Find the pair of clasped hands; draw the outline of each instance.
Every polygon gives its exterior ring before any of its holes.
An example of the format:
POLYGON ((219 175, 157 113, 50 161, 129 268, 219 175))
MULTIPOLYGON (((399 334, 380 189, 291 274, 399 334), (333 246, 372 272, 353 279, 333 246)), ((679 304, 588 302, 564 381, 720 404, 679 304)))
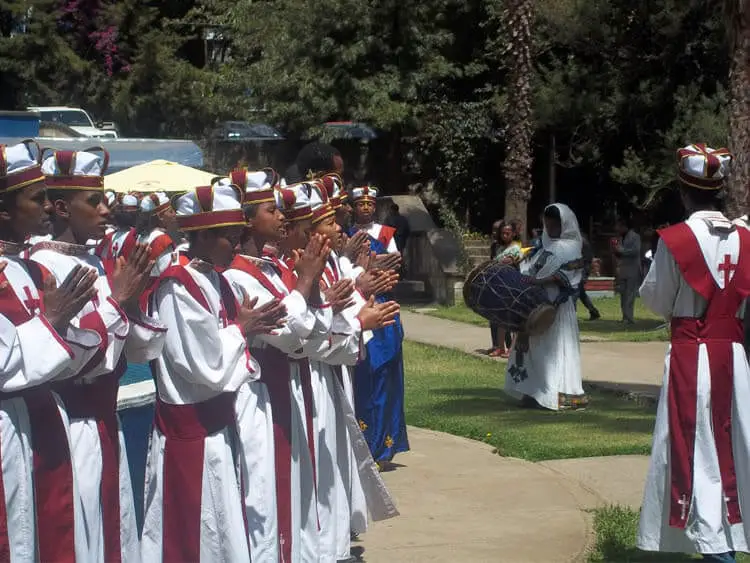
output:
MULTIPOLYGON (((320 287, 327 303, 335 315, 355 304, 353 296, 356 287, 368 300, 357 315, 362 330, 372 330, 393 325, 400 306, 395 302, 375 303, 374 299, 375 295, 389 291, 398 280, 398 275, 385 270, 384 266, 397 268, 400 263, 400 255, 387 262, 375 260, 375 256, 370 254, 366 233, 359 233, 346 242, 344 252, 346 256, 359 258, 363 255, 367 255, 366 271, 358 277, 356 283, 349 279, 342 279, 326 288, 321 279, 331 252, 331 242, 327 236, 320 234, 312 234, 306 248, 292 252, 292 260, 297 279, 296 289, 313 305, 320 304, 320 292, 313 290, 320 287)), ((279 299, 274 299, 263 305, 256 307, 258 299, 245 296, 238 315, 237 322, 246 335, 269 333, 285 325, 286 309, 279 299)))
MULTIPOLYGON (((73 268, 59 287, 54 276, 50 275, 43 280, 43 305, 44 315, 55 330, 62 334, 66 333, 68 324, 80 313, 84 306, 96 296, 98 290, 96 284, 99 276, 96 269, 79 264, 73 268)), ((145 289, 155 262, 150 259, 150 246, 138 243, 128 258, 121 257, 117 258, 110 282, 111 296, 125 312, 134 312, 138 307, 138 298, 145 289)), ((5 290, 10 286, 7 280, 0 283, 0 292, 5 290)), ((0 267, 0 275, 5 269, 8 262, 1 262, 0 267)))

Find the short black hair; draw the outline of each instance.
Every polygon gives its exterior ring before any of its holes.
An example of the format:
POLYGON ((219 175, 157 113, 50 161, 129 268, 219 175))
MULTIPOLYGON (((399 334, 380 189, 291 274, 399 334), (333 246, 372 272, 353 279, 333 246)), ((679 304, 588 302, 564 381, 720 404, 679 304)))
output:
POLYGON ((248 221, 256 216, 259 204, 255 203, 256 204, 248 204, 243 206, 243 209, 245 220, 248 221))
POLYGON ((558 207, 554 205, 551 205, 546 207, 543 213, 544 217, 555 219, 561 222, 561 216, 560 211, 558 207))
POLYGON ((299 153, 295 163, 300 174, 305 178, 309 172, 316 174, 331 172, 335 169, 334 159, 341 156, 340 152, 336 148, 329 144, 318 142, 311 142, 303 147, 299 153))
POLYGON ((284 175, 284 178, 287 184, 295 184, 301 182, 305 179, 301 173, 299 168, 296 163, 288 167, 284 175))
POLYGON ((726 194, 726 190, 714 190, 694 188, 680 183, 680 189, 695 206, 699 208, 714 208, 719 211, 724 211, 726 194))
POLYGON ((390 210, 398 213, 399 211, 399 206, 395 203, 391 203, 390 210))
POLYGON ((0 197, 0 210, 5 211, 10 211, 15 208, 16 204, 17 197, 20 190, 11 190, 13 191, 3 193, 0 197))
POLYGON ((617 223, 624 225, 629 231, 632 227, 633 223, 632 224, 632 219, 628 216, 619 216, 617 219, 617 223))

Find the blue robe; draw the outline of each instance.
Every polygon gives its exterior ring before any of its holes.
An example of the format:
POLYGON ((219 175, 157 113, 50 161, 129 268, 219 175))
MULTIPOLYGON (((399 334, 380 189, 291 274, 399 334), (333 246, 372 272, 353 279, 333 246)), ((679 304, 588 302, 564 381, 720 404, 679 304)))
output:
MULTIPOLYGON (((409 447, 404 414, 404 375, 402 350, 403 330, 398 315, 395 325, 373 331, 373 337, 367 345, 367 358, 356 366, 354 378, 354 389, 356 414, 375 461, 390 461, 396 453, 408 451, 409 447)), ((370 249, 378 254, 386 254, 386 249, 381 242, 370 236, 370 249)), ((383 303, 389 299, 385 296, 377 296, 375 301, 383 303)), ((350 237, 357 229, 353 229, 349 233, 350 237)))

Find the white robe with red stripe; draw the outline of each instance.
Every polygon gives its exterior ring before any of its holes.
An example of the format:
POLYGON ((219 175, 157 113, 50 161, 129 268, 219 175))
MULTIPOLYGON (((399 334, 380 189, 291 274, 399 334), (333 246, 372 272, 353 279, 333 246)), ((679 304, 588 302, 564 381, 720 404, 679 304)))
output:
POLYGON ((151 277, 157 278, 171 266, 177 264, 177 251, 174 243, 169 235, 162 229, 156 228, 145 234, 138 235, 137 242, 143 244, 148 244, 150 248, 150 258, 155 262, 151 272, 151 277))
POLYGON ((1 278, 10 284, 0 295, 0 445, 0 496, 4 500, 0 507, 0 559, 14 561, 52 560, 69 561, 85 558, 87 545, 85 529, 80 511, 73 510, 76 497, 73 466, 70 456, 69 420, 57 397, 46 384, 87 362, 95 353, 100 339, 96 333, 70 328, 63 338, 49 323, 43 313, 43 296, 37 285, 44 275, 37 265, 39 276, 36 281, 29 275, 29 264, 15 256, 4 255, 1 260, 7 264, 1 278), (59 456, 53 467, 44 468, 35 466, 46 453, 59 456), (46 493, 37 488, 47 486, 40 479, 53 481, 46 493))
POLYGON ((238 306, 229 286, 209 265, 194 261, 181 268, 193 287, 166 274, 151 297, 150 310, 168 328, 163 354, 152 364, 158 393, 156 424, 152 433, 147 461, 145 491, 145 514, 142 538, 142 561, 241 562, 250 562, 250 555, 245 520, 236 423, 234 411, 237 390, 244 384, 257 378, 259 373, 258 365, 249 355, 244 334, 232 320, 231 306, 238 306), (191 429, 180 423, 180 413, 187 413, 191 429), (170 417, 160 418, 159 411, 163 406, 170 417), (187 446, 193 453, 185 454, 187 446))
POLYGON ((85 306, 72 323, 74 327, 96 331, 101 339, 97 355, 78 370, 68 372, 69 378, 55 388, 60 394, 69 417, 73 459, 76 471, 76 487, 88 539, 87 561, 140 561, 140 556, 132 489, 124 439, 116 412, 118 380, 127 367, 126 358, 139 364, 148 361, 160 355, 164 341, 165 327, 142 315, 130 320, 113 299, 101 260, 82 246, 47 241, 32 248, 32 259, 46 267, 60 285, 77 264, 99 271, 96 297, 85 306), (106 443, 102 436, 108 436, 106 443))
MULTIPOLYGON (((311 366, 315 407, 314 417, 318 511, 320 523, 320 552, 322 561, 334 561, 349 558, 350 552, 352 474, 357 471, 353 461, 352 441, 346 423, 345 414, 350 400, 344 389, 344 378, 349 376, 343 370, 344 365, 355 365, 366 352, 366 343, 361 326, 356 316, 365 301, 355 291, 355 304, 340 313, 334 315, 330 335, 327 341, 311 354, 311 366)), ((329 287, 343 278, 336 256, 333 252, 322 279, 325 286, 329 287)))
POLYGON ((318 343, 327 338, 330 325, 330 311, 318 313, 310 309, 300 293, 290 289, 281 277, 283 271, 290 286, 294 275, 281 260, 270 257, 261 260, 242 256, 223 274, 231 284, 238 299, 258 297, 258 306, 280 297, 287 309, 286 325, 270 334, 255 336, 251 343, 252 353, 259 358, 261 379, 243 386, 238 394, 237 413, 243 452, 245 499, 253 561, 283 561, 305 562, 318 560, 318 528, 312 458, 308 441, 306 409, 312 409, 312 405, 306 405, 302 385, 302 377, 307 377, 307 360, 294 361, 289 357, 312 341, 318 343), (284 420, 274 420, 272 405, 277 410, 285 403, 290 412, 283 412, 284 420), (275 461, 277 454, 288 457, 278 462, 288 467, 289 475, 279 475, 280 468, 275 461), (274 423, 278 433, 284 427, 291 436, 291 445, 279 435, 274 436, 274 423), (269 348, 287 357, 270 363, 263 358, 275 354, 269 348), (248 261, 260 270, 264 281, 248 267, 237 262, 248 261), (287 393, 286 397, 273 398, 272 393, 287 393), (275 451, 275 445, 289 450, 283 453, 275 451), (281 388, 268 389, 282 381, 281 388))
MULTIPOLYGON (((351 480, 348 489, 348 500, 350 515, 350 525, 353 532, 360 533, 365 532, 368 527, 368 511, 367 502, 359 472, 359 464, 354 453, 354 448, 350 448, 350 469, 349 473, 351 480)), ((342 384, 351 408, 351 413, 355 413, 354 384, 353 386, 354 366, 342 365, 342 384)), ((355 282, 364 271, 363 267, 354 265, 348 258, 341 256, 338 261, 342 276, 355 282)), ((356 290, 354 297, 360 305, 365 303, 364 297, 356 290)), ((364 336, 366 343, 372 337, 372 333, 368 331, 364 336)), ((350 440, 357 437, 349 435, 350 440)))
POLYGON ((671 234, 669 243, 682 257, 673 254, 664 239, 660 240, 654 260, 640 290, 644 303, 656 313, 672 321, 672 341, 665 360, 665 372, 655 427, 652 453, 642 509, 637 543, 639 548, 651 551, 715 553, 747 551, 750 535, 750 373, 742 341, 741 323, 735 320, 745 308, 740 298, 717 323, 714 312, 718 293, 750 289, 749 235, 745 232, 740 243, 740 229, 733 230, 729 221, 718 212, 697 212, 671 234), (722 336, 710 327, 733 330, 733 337, 706 342, 722 336), (687 270, 688 281, 683 273, 687 260, 684 256, 691 257, 697 266, 687 270), (681 422, 674 427, 669 420, 679 413, 681 422), (715 292, 710 306, 702 293, 715 292), (683 334, 697 330, 698 338, 686 338, 683 334), (730 418, 717 424, 718 418, 729 414, 730 418), (677 377, 675 370, 688 375, 677 377), (694 434, 688 430, 694 424, 694 434))

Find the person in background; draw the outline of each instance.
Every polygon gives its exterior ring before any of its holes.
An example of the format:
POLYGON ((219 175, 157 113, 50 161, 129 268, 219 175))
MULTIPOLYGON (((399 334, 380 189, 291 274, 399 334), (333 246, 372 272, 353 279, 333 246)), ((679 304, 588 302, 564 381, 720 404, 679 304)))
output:
POLYGON ((400 214, 399 207, 396 203, 391 203, 388 214, 384 221, 384 224, 393 228, 396 230, 394 237, 399 252, 403 253, 410 235, 410 226, 407 218, 400 214))
POLYGON ((590 243, 587 238, 583 234, 581 235, 582 241, 583 275, 579 288, 579 292, 578 296, 582 304, 589 311, 589 320, 593 321, 597 320, 601 317, 600 313, 591 300, 586 291, 585 286, 588 279, 593 261, 593 250, 590 243))
MULTIPOLYGON (((493 259, 517 268, 523 256, 522 248, 520 240, 520 235, 514 228, 511 222, 500 221, 497 237, 497 242, 493 259)), ((503 328, 491 322, 491 328, 493 340, 493 349, 487 354, 491 357, 509 358, 509 350, 512 345, 512 335, 503 328)))
POLYGON ((635 324, 634 313, 634 307, 641 276, 641 240, 639 235, 632 229, 632 225, 629 219, 622 217, 617 220, 616 227, 619 239, 613 249, 613 253, 620 261, 618 282, 621 301, 621 307, 624 323, 631 325, 635 324))
POLYGON ((505 393, 522 400, 521 407, 540 407, 552 410, 575 409, 585 408, 588 403, 582 384, 579 331, 574 302, 582 276, 581 237, 576 216, 568 206, 561 204, 553 204, 544 209, 544 220, 543 247, 530 262, 526 271, 528 281, 543 288, 551 302, 556 303, 557 311, 554 322, 544 333, 532 335, 519 334, 513 347, 507 367, 505 381, 505 393))
POLYGON ((542 236, 543 230, 538 228, 534 228, 530 230, 531 234, 531 238, 529 242, 530 251, 528 253, 524 258, 531 259, 542 247, 542 236))

